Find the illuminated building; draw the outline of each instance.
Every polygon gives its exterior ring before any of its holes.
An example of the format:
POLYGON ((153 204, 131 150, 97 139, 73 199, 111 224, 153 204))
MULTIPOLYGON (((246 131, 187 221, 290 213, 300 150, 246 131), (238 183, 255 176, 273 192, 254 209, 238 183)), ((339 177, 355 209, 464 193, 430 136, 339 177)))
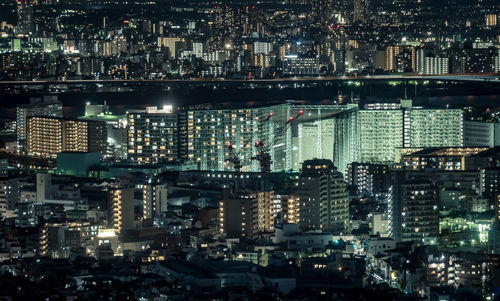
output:
POLYGON ((411 102, 404 107, 404 147, 454 147, 463 146, 463 113, 462 109, 429 109, 417 107, 412 107, 411 102))
POLYGON ((296 193, 300 200, 300 228, 304 230, 324 230, 329 232, 346 234, 349 230, 349 199, 343 176, 334 166, 330 160, 320 159, 306 160, 302 166, 302 170, 299 177, 299 182, 298 189, 296 193))
POLYGON ((395 162, 397 150, 403 147, 408 148, 439 147, 463 147, 463 113, 461 109, 429 109, 413 106, 411 100, 403 100, 401 108, 397 106, 372 104, 363 110, 353 109, 338 115, 336 119, 336 130, 334 145, 335 162, 343 173, 350 162, 376 163, 386 164, 395 162))
POLYGON ((290 76, 313 76, 319 74, 319 56, 314 54, 309 55, 305 54, 289 54, 284 56, 283 63, 283 74, 290 76))
POLYGON ((119 187, 110 189, 110 225, 115 231, 118 234, 122 232, 122 230, 135 229, 134 206, 134 188, 121 188, 119 187))
POLYGON ((479 190, 482 196, 487 198, 491 200, 491 201, 496 200, 496 196, 500 193, 500 168, 486 168, 480 170, 479 183, 479 190))
POLYGON ((143 220, 157 218, 163 213, 167 211, 167 201, 168 189, 166 184, 150 183, 143 185, 143 220))
POLYGON ((485 25, 488 27, 495 27, 497 26, 498 18, 497 14, 487 14, 485 17, 485 25))
MULTIPOLYGON (((51 157, 55 157, 59 153, 63 151, 63 132, 61 119, 41 117, 30 117, 27 122, 27 138, 26 149, 28 154, 36 156, 51 157)), ((80 151, 87 151, 85 149, 80 151)))
POLYGON ((385 163, 394 161, 395 155, 395 149, 402 146, 403 140, 403 111, 399 110, 359 110, 359 122, 360 156, 359 162, 380 163, 385 163))
POLYGON ((182 38, 170 37, 158 37, 157 44, 158 47, 167 47, 170 53, 170 58, 177 58, 176 51, 177 47, 178 46, 176 45, 184 40, 182 38))
POLYGON ((473 147, 482 146, 491 147, 500 146, 500 123, 496 122, 470 121, 464 121, 464 146, 469 147, 473 147))
POLYGON ((333 158, 333 140, 341 133, 334 132, 334 124, 338 114, 348 108, 346 106, 334 105, 307 105, 283 104, 267 107, 244 109, 232 109, 216 110, 212 109, 188 110, 185 114, 185 121, 181 122, 181 137, 186 137, 184 141, 180 140, 180 149, 186 149, 186 158, 196 163, 200 170, 232 170, 234 166, 226 161, 229 157, 229 151, 226 145, 230 142, 235 149, 242 163, 242 171, 260 171, 257 161, 251 159, 256 153, 254 145, 259 139, 265 144, 273 144, 269 151, 272 160, 271 171, 298 170, 303 160, 315 158, 333 158), (303 115, 290 124, 286 124, 290 117, 295 117, 302 109, 303 115), (267 118, 272 113, 272 117, 267 118))
POLYGON ((172 106, 166 106, 161 109, 154 107, 148 107, 145 111, 129 113, 128 118, 128 158, 134 162, 141 164, 152 164, 161 162, 174 161, 179 158, 178 139, 178 117, 177 113, 172 112, 172 106))
POLYGON ((425 244, 434 244, 439 232, 438 190, 431 183, 423 181, 406 180, 403 172, 395 172, 393 184, 390 191, 389 207, 390 217, 389 227, 391 233, 391 237, 397 241, 413 241, 425 244))
POLYGON ((356 191, 359 193, 367 193, 371 195, 381 192, 385 191, 388 187, 390 180, 389 166, 380 164, 376 164, 362 163, 353 162, 347 166, 346 176, 346 180, 348 185, 356 187, 356 191))
POLYGON ((19 178, 12 178, 6 177, 8 178, 0 178, 0 217, 4 214, 9 210, 14 210, 16 204, 19 200, 19 178))
POLYGON ((98 122, 85 121, 55 118, 49 117, 29 117, 27 123, 27 145, 26 150, 29 155, 54 158, 59 153, 64 151, 73 152, 82 152, 95 151, 101 154, 106 153, 106 128, 104 123, 98 122))
POLYGON ((89 222, 65 222, 63 223, 51 222, 46 224, 40 229, 39 244, 39 248, 38 253, 42 256, 48 256, 52 258, 68 258, 71 252, 75 252, 80 248, 84 248, 90 239, 91 233, 91 227, 89 222))
POLYGON ((288 195, 274 194, 274 212, 278 222, 283 224, 288 223, 298 224, 300 220, 300 198, 292 194, 288 195))
POLYGON ((274 231, 274 208, 273 203, 274 195, 274 191, 250 192, 246 194, 231 195, 228 191, 225 191, 223 198, 219 203, 219 221, 220 231, 230 237, 236 237, 251 238, 259 233, 266 232, 270 232, 274 231))
POLYGON ((40 117, 44 116, 47 117, 51 117, 62 118, 63 112, 63 107, 62 103, 53 97, 44 96, 43 98, 37 99, 30 99, 30 103, 25 105, 18 105, 16 109, 16 116, 17 138, 18 143, 21 150, 23 150, 25 146, 26 140, 26 136, 27 118, 35 116, 40 117))
POLYGON ((489 151, 489 148, 473 147, 466 148, 464 147, 458 147, 454 148, 429 148, 406 155, 402 155, 401 164, 405 167, 417 170, 427 168, 447 170, 475 170, 489 167, 490 162, 495 158, 494 152, 489 151))
POLYGON ((415 63, 416 69, 415 71, 420 74, 428 75, 447 74, 449 73, 449 58, 446 57, 432 56, 426 53, 424 49, 418 49, 416 52, 416 59, 415 63))

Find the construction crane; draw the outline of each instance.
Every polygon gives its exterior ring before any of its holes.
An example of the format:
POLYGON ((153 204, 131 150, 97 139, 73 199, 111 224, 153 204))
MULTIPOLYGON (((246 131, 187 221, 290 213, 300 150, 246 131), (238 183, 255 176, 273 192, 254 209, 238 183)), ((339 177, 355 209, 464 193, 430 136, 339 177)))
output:
POLYGON ((226 159, 226 162, 228 162, 232 163, 236 173, 240 173, 242 167, 241 162, 241 160, 238 155, 237 155, 233 146, 229 141, 226 145, 229 151, 229 155, 230 154, 228 159, 226 159))
POLYGON ((276 134, 272 143, 266 144, 260 139, 255 143, 256 151, 257 149, 257 153, 253 158, 252 156, 252 160, 258 160, 260 167, 262 173, 269 173, 271 169, 272 162, 270 152, 270 148, 277 144, 277 143, 285 133, 289 125, 293 123, 298 118, 304 114, 303 110, 300 110, 298 114, 295 117, 291 116, 289 118, 283 126, 279 128, 276 134))
MULTIPOLYGON (((227 162, 232 163, 234 169, 236 173, 240 174, 242 168, 241 159, 238 153, 235 148, 231 142, 227 142, 226 146, 229 152, 229 158, 224 161, 227 162)), ((254 138, 258 133, 254 133, 252 136, 243 142, 243 147, 251 143, 254 138)), ((274 116, 274 112, 270 112, 268 116, 264 118, 262 122, 267 122, 271 119, 270 118, 274 116)))

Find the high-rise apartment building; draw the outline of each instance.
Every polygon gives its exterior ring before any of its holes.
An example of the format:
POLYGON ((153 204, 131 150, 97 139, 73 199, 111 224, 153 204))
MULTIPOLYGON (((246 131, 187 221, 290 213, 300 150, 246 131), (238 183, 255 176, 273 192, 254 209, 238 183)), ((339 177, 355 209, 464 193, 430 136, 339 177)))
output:
POLYGON ((274 194, 274 210, 276 219, 276 223, 284 224, 289 223, 298 224, 300 220, 300 198, 293 194, 284 195, 280 194, 274 194))
POLYGON ((174 161, 179 159, 179 148, 178 143, 179 139, 178 122, 178 115, 172 111, 172 106, 166 106, 160 109, 153 107, 148 107, 145 111, 128 113, 128 158, 134 162, 141 164, 152 164, 162 162, 174 161))
POLYGON ((445 74, 449 73, 449 58, 445 57, 442 57, 426 54, 424 49, 420 49, 416 51, 416 72, 421 74, 430 75, 445 74))
MULTIPOLYGON (((333 154, 335 127, 335 120, 331 119, 323 120, 320 119, 313 122, 298 123, 298 135, 297 139, 298 143, 294 143, 298 150, 297 154, 298 158, 294 162, 294 169, 298 170, 301 163, 307 160, 318 158, 333 160, 333 154)), ((292 137, 292 143, 295 142, 292 137)))
POLYGON ((30 99, 30 103, 23 105, 18 105, 16 109, 16 116, 17 138, 18 144, 21 151, 23 151, 25 146, 26 138, 26 126, 27 118, 35 116, 40 117, 50 117, 63 118, 63 106, 61 102, 55 97, 47 96, 42 97, 44 98, 38 98, 30 99))
POLYGON ((110 207, 110 217, 109 219, 110 223, 110 227, 114 229, 117 234, 122 232, 122 230, 135 229, 134 202, 134 188, 117 187, 113 187, 109 190, 110 196, 110 207))
POLYGON ((299 177, 299 184, 297 192, 300 202, 299 209, 300 223, 300 228, 304 230, 322 230, 335 233, 340 233, 345 234, 349 232, 349 196, 346 187, 343 175, 336 169, 330 160, 322 159, 306 160, 302 166, 302 170, 299 177))
POLYGON ((338 115, 335 123, 336 127, 334 141, 334 161, 343 173, 350 162, 374 163, 393 163, 396 159, 396 149, 404 147, 411 148, 446 147, 463 147, 463 113, 461 109, 430 109, 412 106, 412 102, 408 100, 402 100, 403 106, 398 108, 392 106, 372 105, 364 109, 353 109, 338 115))
POLYGON ((338 114, 348 108, 346 106, 336 105, 305 105, 285 104, 274 106, 257 108, 241 109, 207 110, 188 110, 182 116, 180 137, 187 137, 184 141, 180 140, 181 149, 186 149, 186 159, 196 162, 199 169, 232 170, 233 166, 227 162, 230 154, 226 146, 228 142, 234 147, 238 156, 242 160, 242 171, 259 171, 259 163, 251 158, 257 153, 254 144, 259 140, 269 146, 269 152, 272 160, 271 171, 298 170, 303 160, 315 158, 333 158, 333 138, 336 134, 334 124, 338 114), (302 115, 293 122, 288 122, 290 117, 295 118, 302 111, 302 115))
POLYGON ((355 188, 358 193, 366 193, 373 195, 377 193, 384 192, 388 189, 390 181, 389 165, 380 164, 364 163, 353 162, 353 163, 348 164, 346 172, 346 180, 347 184, 355 188))
POLYGON ((360 154, 360 162, 379 163, 394 161, 396 148, 402 147, 403 139, 403 110, 359 110, 360 154))
POLYGON ((224 233, 229 237, 236 237, 251 238, 260 233, 274 231, 274 208, 273 203, 274 195, 274 191, 249 192, 249 193, 235 195, 225 190, 223 198, 219 203, 219 220, 220 232, 224 233))
POLYGON ((459 146, 463 146, 463 113, 462 109, 430 109, 409 107, 404 109, 404 147, 436 147, 459 146))
POLYGON ((26 150, 29 155, 44 157, 56 157, 57 154, 64 151, 75 152, 82 152, 95 151, 101 153, 101 155, 106 153, 106 145, 107 135, 105 123, 99 122, 75 120, 47 117, 29 117, 27 123, 27 137, 26 150))
POLYGON ((430 244, 434 243, 439 233, 439 210, 438 189, 429 182, 424 181, 408 180, 406 178, 405 172, 395 172, 390 193, 389 208, 388 208, 390 216, 389 226, 392 238, 398 241, 413 241, 424 244, 430 244))
POLYGON ((500 123, 496 122, 472 121, 464 121, 463 127, 464 133, 464 146, 467 147, 480 146, 484 146, 491 147, 500 146, 500 123))
POLYGON ((166 184, 152 183, 147 184, 143 185, 143 220, 151 219, 159 217, 161 213, 167 212, 167 201, 168 189, 166 184))

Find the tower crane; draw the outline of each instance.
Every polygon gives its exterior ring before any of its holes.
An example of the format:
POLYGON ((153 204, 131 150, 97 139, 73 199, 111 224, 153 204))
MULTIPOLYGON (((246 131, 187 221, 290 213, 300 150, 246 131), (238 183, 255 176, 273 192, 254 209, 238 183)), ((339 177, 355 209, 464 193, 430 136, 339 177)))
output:
POLYGON ((262 173, 269 173, 270 171, 272 162, 270 152, 270 148, 277 144, 277 143, 286 131, 289 125, 290 125, 304 113, 301 109, 295 117, 291 116, 289 118, 283 126, 279 128, 272 142, 266 145, 260 138, 255 144, 256 149, 257 153, 253 158, 252 156, 252 160, 258 160, 262 173))
MULTIPOLYGON (((224 161, 227 162, 232 163, 234 169, 236 173, 240 173, 242 167, 241 160, 241 159, 235 147, 231 142, 227 142, 226 146, 229 152, 229 158, 224 161)), ((251 137, 244 141, 243 144, 244 148, 247 144, 250 144, 257 133, 254 133, 251 137)), ((267 122, 274 116, 274 112, 270 112, 266 118, 264 118, 262 122, 267 122)))

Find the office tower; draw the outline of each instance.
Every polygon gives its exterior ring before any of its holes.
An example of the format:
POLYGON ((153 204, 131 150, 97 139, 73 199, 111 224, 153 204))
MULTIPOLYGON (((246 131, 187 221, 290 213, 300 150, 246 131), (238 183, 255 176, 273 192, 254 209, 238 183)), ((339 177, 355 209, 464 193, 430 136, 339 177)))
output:
POLYGON ((29 117, 27 123, 27 135, 26 150, 29 155, 55 158, 57 154, 64 151, 73 152, 82 152, 95 151, 100 153, 101 155, 106 153, 107 134, 105 123, 101 122, 84 121, 49 117, 29 117))
POLYGON ((220 232, 225 234, 230 237, 252 238, 259 233, 274 231, 274 209, 273 205, 274 191, 249 192, 244 194, 232 194, 228 191, 224 191, 223 199, 219 202, 219 218, 220 232))
POLYGON ((178 115, 172 111, 172 106, 166 106, 161 109, 154 107, 148 107, 146 111, 129 113, 128 116, 128 123, 129 127, 128 132, 128 158, 134 162, 141 164, 153 164, 161 162, 175 161, 179 159, 178 138, 178 115))
POLYGON ((390 190, 389 206, 388 210, 390 214, 389 225, 391 237, 397 241, 413 241, 424 244, 434 244, 439 232, 439 212, 438 207, 439 203, 438 196, 438 189, 429 182, 425 181, 407 180, 405 172, 394 172, 393 177, 393 184, 390 190))
POLYGON ((168 189, 166 184, 152 183, 147 184, 143 185, 143 205, 142 203, 143 211, 143 220, 157 218, 163 213, 167 211, 167 201, 168 189))
POLYGON ((304 230, 322 230, 335 233, 340 233, 345 234, 349 232, 349 199, 345 184, 344 178, 341 173, 337 171, 333 164, 330 160, 322 159, 306 160, 302 166, 302 170, 299 176, 299 182, 297 195, 300 199, 300 228, 304 230))
POLYGON ((357 193, 365 193, 372 195, 382 192, 386 192, 389 187, 390 179, 389 166, 387 165, 379 164, 363 163, 354 162, 347 165, 346 176, 347 184, 356 188, 357 193))
POLYGON ((117 234, 121 233, 124 230, 135 229, 134 201, 134 188, 113 187, 109 190, 110 196, 110 216, 109 221, 110 227, 114 229, 117 234))
POLYGON ((17 137, 18 144, 21 151, 24 151, 26 140, 26 126, 27 118, 35 116, 42 117, 50 117, 63 118, 63 107, 62 102, 58 101, 56 97, 45 96, 41 98, 30 99, 30 103, 23 105, 18 105, 16 109, 16 115, 17 137))
POLYGON ((33 5, 31 1, 23 0, 19 0, 17 3, 17 23, 16 32, 20 34, 29 35, 34 32, 34 28, 35 22, 33 14, 33 5))

